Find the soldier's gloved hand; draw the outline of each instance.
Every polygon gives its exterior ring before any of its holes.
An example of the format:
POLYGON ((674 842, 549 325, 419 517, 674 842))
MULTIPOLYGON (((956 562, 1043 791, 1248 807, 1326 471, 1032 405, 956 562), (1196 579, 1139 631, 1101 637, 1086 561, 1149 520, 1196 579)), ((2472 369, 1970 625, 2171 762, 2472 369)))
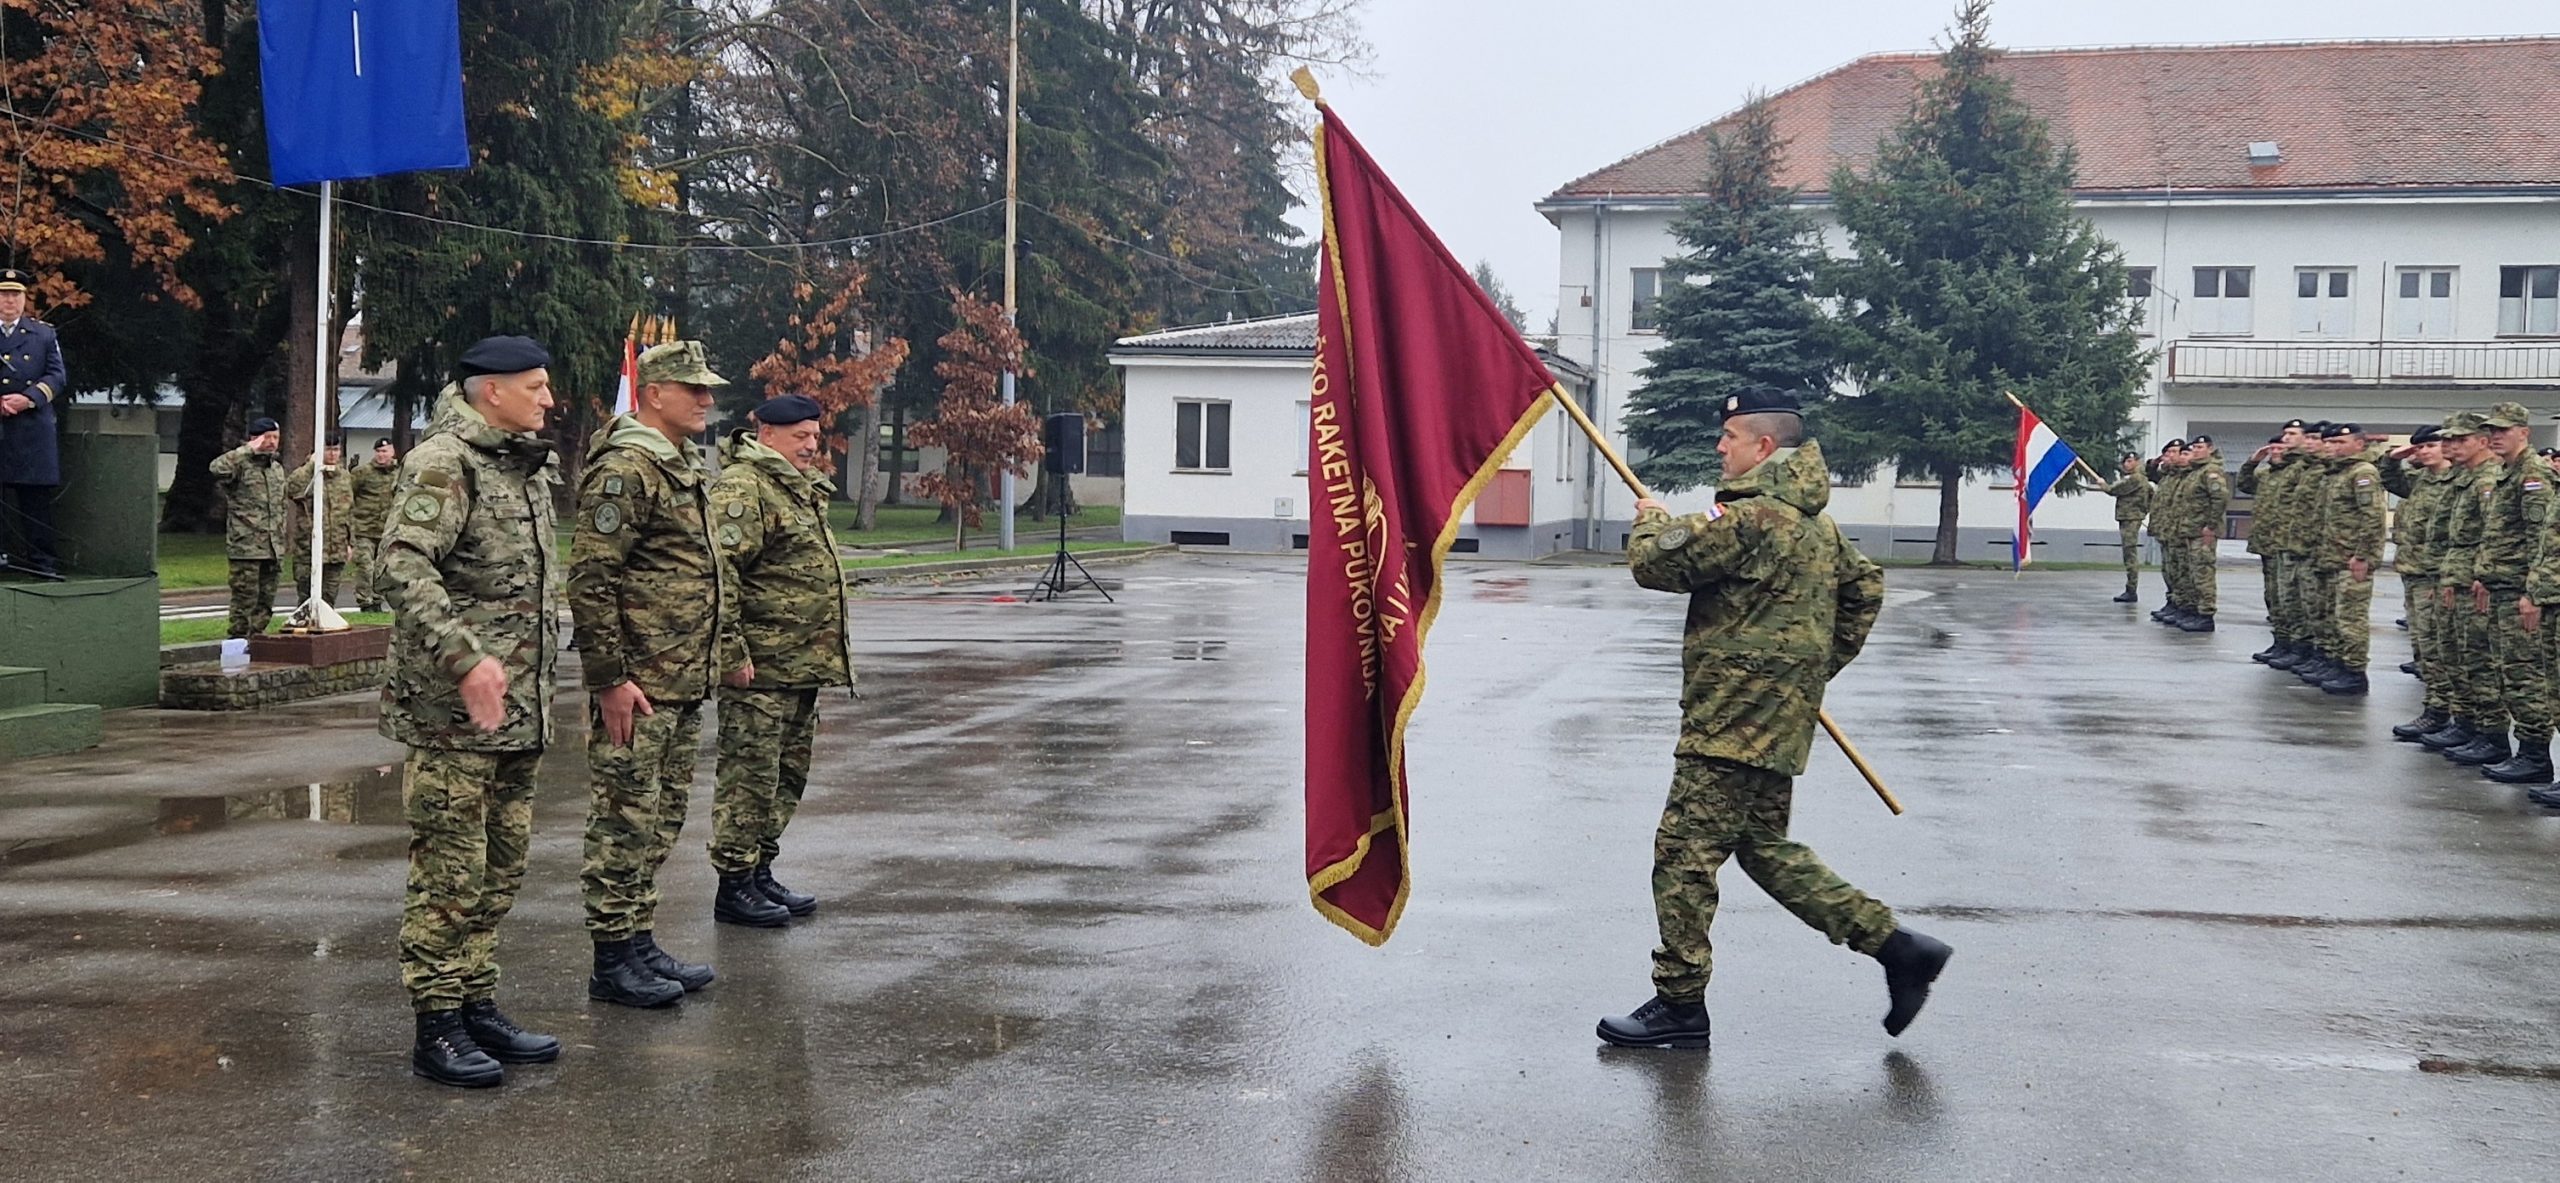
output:
POLYGON ((504 723, 507 680, 502 663, 496 657, 485 657, 462 678, 460 689, 470 722, 484 733, 495 732, 504 723))
POLYGON ((616 746, 629 747, 632 742, 636 717, 653 716, 654 710, 645 693, 633 683, 625 681, 599 692, 596 696, 608 741, 616 746))

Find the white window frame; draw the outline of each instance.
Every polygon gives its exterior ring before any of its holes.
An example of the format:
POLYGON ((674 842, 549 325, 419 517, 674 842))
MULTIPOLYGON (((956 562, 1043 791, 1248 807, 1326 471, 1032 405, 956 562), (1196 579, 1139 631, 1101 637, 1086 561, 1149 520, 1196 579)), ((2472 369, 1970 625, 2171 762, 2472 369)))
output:
POLYGON ((2199 266, 2192 269, 2193 312, 2192 335, 2200 337, 2249 337, 2254 333, 2254 268, 2246 266, 2199 266), (2208 273, 2212 276, 2213 295, 2204 292, 2208 273), (2243 289, 2243 294, 2235 296, 2227 294, 2234 285, 2243 289), (2230 281, 2234 275, 2240 277, 2237 286, 2230 281))
POLYGON ((2560 265, 2545 264, 2501 265, 2500 273, 2498 337, 2560 337, 2560 265), (2510 276, 2517 279, 2518 296, 2507 296, 2510 276))
POLYGON ((2395 267, 2391 337, 2398 340, 2423 341, 2440 341, 2453 339, 2459 296, 2459 268, 2447 266, 2416 265, 2395 267), (2440 315, 2428 316, 2425 311, 2434 308, 2440 315), (2418 327, 2409 327, 2414 313, 2418 327), (2433 289, 2442 287, 2441 295, 2433 289))
POLYGON ((2356 267, 2306 266, 2295 268, 2294 328, 2296 336, 2311 339, 2335 340, 2355 336, 2357 325, 2355 294, 2356 267), (2310 281, 2314 293, 2305 297, 2300 291, 2306 279, 2310 281))
POLYGON ((1232 400, 1205 398, 1179 398, 1174 401, 1174 418, 1176 438, 1171 471, 1178 473, 1224 474, 1232 473, 1234 404, 1232 400), (1197 419, 1198 438, 1194 441, 1196 465, 1186 466, 1181 463, 1183 439, 1183 408, 1187 406, 1201 407, 1197 419), (1211 456, 1209 442, 1212 437, 1210 426, 1214 417, 1224 419, 1227 466, 1212 466, 1207 463, 1211 456), (1214 408, 1224 408, 1223 416, 1213 416, 1210 410, 1214 408))

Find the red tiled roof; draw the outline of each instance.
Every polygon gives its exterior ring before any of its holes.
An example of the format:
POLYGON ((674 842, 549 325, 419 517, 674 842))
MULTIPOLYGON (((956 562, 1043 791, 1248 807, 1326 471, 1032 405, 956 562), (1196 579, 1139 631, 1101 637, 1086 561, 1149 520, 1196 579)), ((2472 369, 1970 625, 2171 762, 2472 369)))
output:
MULTIPOLYGON (((2235 190, 2560 185, 2560 37, 2483 40, 2176 46, 2008 52, 1997 65, 2026 103, 2051 123, 2057 140, 2077 147, 2079 187, 2084 194, 2177 188, 2235 190), (2267 168, 2249 165, 2248 144, 2275 140, 2283 161, 2267 168)), ((1772 96, 1780 133, 1790 141, 1784 180, 1811 195, 1824 192, 1834 166, 1865 167, 1878 141, 1906 114, 1919 80, 1936 72, 1934 53, 1867 56, 1772 96)), ((1564 185, 1550 199, 1695 195, 1706 166, 1705 137, 1732 114, 1564 185)))

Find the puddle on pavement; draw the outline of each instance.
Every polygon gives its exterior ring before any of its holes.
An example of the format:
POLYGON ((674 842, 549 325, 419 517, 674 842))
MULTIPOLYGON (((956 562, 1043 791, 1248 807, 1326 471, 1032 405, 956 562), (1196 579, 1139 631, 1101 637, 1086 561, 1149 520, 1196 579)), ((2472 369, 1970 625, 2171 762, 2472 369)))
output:
POLYGON ((2417 1067, 2423 1073, 2488 1076, 2521 1079, 2560 1080, 2560 1065, 2511 1064, 2481 1061, 2463 1061, 2435 1058, 2419 1060, 2417 1067))
POLYGON ((179 794, 150 799, 72 800, 48 797, 0 803, 0 869, 69 858, 155 839, 208 833, 238 824, 300 822, 355 826, 385 826, 405 824, 399 766, 372 769, 353 781, 245 790, 224 794, 179 794), (80 833, 11 835, 11 812, 67 809, 115 814, 99 828, 80 833), (151 811, 147 819, 140 814, 146 805, 151 811))

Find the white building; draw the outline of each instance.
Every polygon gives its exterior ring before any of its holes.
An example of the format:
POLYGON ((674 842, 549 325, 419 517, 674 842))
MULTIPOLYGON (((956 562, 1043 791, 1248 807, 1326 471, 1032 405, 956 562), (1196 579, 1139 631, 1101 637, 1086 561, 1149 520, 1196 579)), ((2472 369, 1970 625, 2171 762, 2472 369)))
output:
MULTIPOLYGON (((2288 416, 2345 419, 2395 433, 2500 399, 2560 408, 2560 37, 2529 39, 2157 47, 2007 53, 1999 68, 2078 156, 2077 208, 2123 250, 2158 359, 2144 392, 2145 451, 2202 430, 2223 444, 2232 467, 2288 416)), ((1656 335, 1647 323, 1664 256, 1678 251, 1668 226, 1704 178, 1707 125, 1566 184, 1536 206, 1560 230, 1560 352, 1596 374, 1594 417, 1614 431, 1656 335)), ((1781 133, 1791 145, 1784 179, 1821 218, 1835 166, 1861 167, 1906 108, 1933 54, 1868 56, 1771 97, 1781 133)), ((1871 554, 1926 557, 1938 514, 1935 482, 1900 483, 1885 474, 1866 486, 1836 490, 1830 511, 1871 554)), ((2112 558, 2116 537, 2109 498, 2090 494, 2049 502, 2038 514, 2039 558, 2112 558)), ((2015 515, 2007 483, 1980 480, 1963 491, 1962 554, 2004 558, 2015 515)), ((1624 486, 1602 483, 1588 534, 1617 546, 1633 514, 1624 486)), ((1703 489, 1671 499, 1676 510, 1701 507, 1703 489)), ((2246 528, 2246 499, 2234 506, 2234 533, 2246 528)))
MULTIPOLYGON (((1268 552, 1307 547, 1309 412, 1317 315, 1303 314, 1171 330, 1122 339, 1109 356, 1123 370, 1125 441, 1123 536, 1128 539, 1268 552)), ((1597 519, 1587 444, 1566 416, 1550 412, 1518 448, 1466 516, 1453 552, 1530 559, 1593 544, 1584 523, 1597 519)), ((1589 377, 1581 367, 1542 349, 1539 354, 1569 391, 1586 391, 1589 377)))

